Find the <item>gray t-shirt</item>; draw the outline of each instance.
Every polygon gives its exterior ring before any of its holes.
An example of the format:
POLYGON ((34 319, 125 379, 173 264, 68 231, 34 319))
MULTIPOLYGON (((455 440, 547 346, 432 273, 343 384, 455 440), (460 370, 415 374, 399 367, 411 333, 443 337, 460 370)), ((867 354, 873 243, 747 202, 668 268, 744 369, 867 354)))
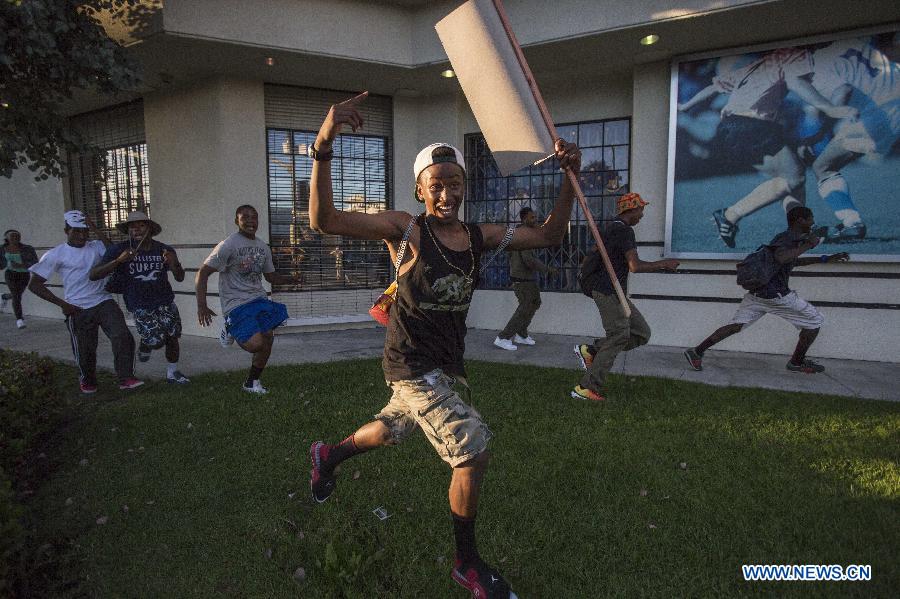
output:
POLYGON ((203 263, 219 272, 219 292, 223 316, 240 306, 260 298, 266 298, 267 294, 263 287, 263 273, 275 272, 271 251, 267 244, 258 238, 250 239, 236 232, 218 244, 203 263))

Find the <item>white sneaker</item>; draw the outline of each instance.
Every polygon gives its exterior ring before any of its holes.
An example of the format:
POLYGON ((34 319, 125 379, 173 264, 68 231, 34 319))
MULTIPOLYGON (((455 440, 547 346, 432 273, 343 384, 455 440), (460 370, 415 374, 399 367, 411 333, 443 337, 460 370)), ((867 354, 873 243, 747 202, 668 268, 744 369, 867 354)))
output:
POLYGON ((233 336, 227 332, 226 327, 225 329, 224 325, 220 332, 219 341, 222 347, 227 347, 233 344, 235 340, 233 336))
POLYGON ((268 393, 267 389, 262 386, 259 380, 254 380, 252 386, 247 386, 245 382, 242 386, 242 390, 252 393, 263 395, 268 393))
POLYGON ((495 339, 493 343, 496 347, 509 351, 513 351, 517 350, 516 344, 515 346, 512 341, 508 339, 503 339, 498 336, 495 339))
POLYGON ((17 319, 16 324, 17 328, 21 329, 26 328, 26 324, 24 320, 25 319, 17 319))
POLYGON ((529 345, 534 346, 536 342, 530 335, 524 338, 523 338, 516 333, 513 338, 513 342, 517 344, 529 345))

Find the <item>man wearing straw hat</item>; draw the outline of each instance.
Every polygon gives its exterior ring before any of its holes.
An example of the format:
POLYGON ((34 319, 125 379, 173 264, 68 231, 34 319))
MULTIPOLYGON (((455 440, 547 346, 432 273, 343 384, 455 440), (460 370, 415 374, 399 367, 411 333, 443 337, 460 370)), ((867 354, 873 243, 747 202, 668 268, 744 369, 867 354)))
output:
POLYGON ((120 390, 129 390, 140 386, 144 383, 134 377, 134 340, 125 322, 124 315, 110 293, 105 290, 105 280, 89 280, 89 272, 102 258, 109 239, 90 222, 81 211, 71 210, 64 214, 67 242, 50 249, 30 270, 32 274, 29 290, 39 297, 60 307, 70 334, 73 352, 80 371, 80 389, 83 394, 97 393, 96 355, 98 339, 98 329, 102 328, 111 342, 120 390), (64 298, 60 298, 47 288, 46 283, 55 274, 61 275, 64 298), (100 240, 88 240, 88 231, 94 232, 100 240))
POLYGON ((172 273, 177 282, 184 281, 185 273, 174 249, 154 239, 161 231, 161 226, 141 211, 132 211, 125 220, 115 225, 119 231, 128 235, 128 240, 108 247, 100 263, 90 271, 90 280, 98 280, 113 274, 107 289, 116 293, 122 293, 127 309, 132 313, 140 339, 138 357, 141 362, 148 362, 152 350, 164 347, 167 364, 166 382, 177 384, 188 384, 189 380, 178 368, 180 353, 179 339, 182 329, 180 315, 174 300, 174 293, 168 279, 168 272, 172 273))
MULTIPOLYGON (((628 301, 632 316, 626 317, 614 290, 613 284, 601 261, 600 253, 596 249, 584 259, 581 272, 581 285, 583 293, 594 300, 599 310, 606 337, 595 340, 593 344, 576 345, 574 350, 583 368, 587 371, 571 393, 572 398, 590 400, 604 400, 601 389, 618 353, 635 348, 648 342, 651 334, 649 325, 634 305, 628 301)), ((671 258, 647 263, 638 257, 633 227, 641 220, 647 202, 637 193, 627 193, 617 199, 617 216, 609 225, 603 237, 606 248, 616 276, 623 290, 627 293, 628 272, 674 271, 680 263, 671 258)))

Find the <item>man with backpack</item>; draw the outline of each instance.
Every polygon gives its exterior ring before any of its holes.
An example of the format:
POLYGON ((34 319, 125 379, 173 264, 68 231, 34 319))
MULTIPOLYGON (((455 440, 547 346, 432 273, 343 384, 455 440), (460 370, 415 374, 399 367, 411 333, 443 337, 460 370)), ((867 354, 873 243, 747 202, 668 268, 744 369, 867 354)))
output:
MULTIPOLYGON (((635 306, 629 301, 631 316, 627 317, 615 293, 613 284, 603 264, 599 251, 595 248, 582 263, 580 280, 583 293, 594 300, 599 311, 606 337, 595 340, 593 344, 581 344, 574 347, 575 354, 586 371, 580 382, 570 393, 572 398, 597 401, 605 399, 601 393, 606 377, 618 353, 636 348, 647 343, 650 337, 650 327, 635 306)), ((633 227, 641 220, 647 202, 637 193, 627 193, 617 199, 617 216, 609 225, 603 235, 604 244, 614 271, 623 291, 627 294, 627 280, 629 272, 675 271, 679 265, 678 260, 670 259, 647 262, 638 257, 633 227)))
POLYGON ((702 370, 702 357, 707 349, 755 322, 768 313, 779 316, 792 324, 800 330, 799 339, 793 354, 786 367, 790 372, 819 373, 825 370, 824 366, 806 358, 806 353, 818 334, 825 318, 820 311, 789 288, 789 277, 793 267, 821 263, 830 263, 848 261, 850 256, 845 252, 829 255, 801 258, 802 254, 816 247, 821 241, 820 237, 813 233, 814 218, 811 210, 803 206, 796 206, 787 213, 788 229, 778 235, 767 245, 762 247, 738 264, 738 282, 748 290, 729 324, 723 325, 697 346, 684 351, 684 355, 693 370, 702 370))

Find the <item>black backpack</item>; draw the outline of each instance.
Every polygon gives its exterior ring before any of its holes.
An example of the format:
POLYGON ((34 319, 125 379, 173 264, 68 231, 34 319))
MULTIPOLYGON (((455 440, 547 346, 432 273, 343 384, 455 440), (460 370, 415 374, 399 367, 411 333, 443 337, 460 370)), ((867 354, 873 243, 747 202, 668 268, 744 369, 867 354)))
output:
POLYGON ((737 283, 745 289, 752 292, 764 287, 775 275, 781 266, 775 259, 773 248, 767 245, 762 245, 752 253, 746 256, 744 260, 737 263, 737 283))

